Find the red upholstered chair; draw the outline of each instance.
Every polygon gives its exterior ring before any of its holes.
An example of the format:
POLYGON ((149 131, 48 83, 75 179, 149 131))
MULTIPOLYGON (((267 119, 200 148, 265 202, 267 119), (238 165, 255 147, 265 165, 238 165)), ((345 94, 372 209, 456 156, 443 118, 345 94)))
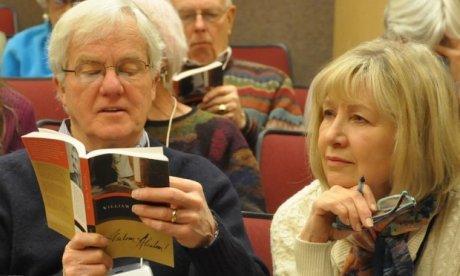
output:
POLYGON ((50 119, 61 120, 67 117, 66 113, 64 111, 60 102, 56 98, 56 88, 52 80, 48 78, 39 78, 35 79, 23 78, 6 78, 5 81, 8 85, 22 94, 31 101, 34 108, 37 121, 43 119, 50 119))
POLYGON ((301 108, 302 112, 306 111, 305 110, 305 106, 307 99, 308 93, 308 89, 305 87, 296 87, 298 86, 294 87, 295 96, 296 100, 299 104, 301 108))
POLYGON ((272 218, 271 214, 258 213, 248 212, 242 211, 245 228, 253 249, 256 256, 257 256, 262 260, 269 270, 272 276, 272 259, 270 247, 270 229, 272 218))
POLYGON ((0 4, 0 31, 4 33, 8 37, 10 37, 14 35, 17 31, 17 16, 14 10, 11 8, 0 4))
POLYGON ((303 132, 269 129, 260 133, 258 140, 257 151, 257 158, 259 162, 262 185, 265 197, 267 212, 274 213, 283 202, 312 181, 313 177, 309 168, 306 146, 306 136, 303 132))
POLYGON ((234 57, 238 59, 246 60, 256 62, 274 67, 279 69, 284 72, 289 76, 292 76, 292 70, 289 53, 287 47, 283 44, 275 44, 273 45, 236 45, 232 46, 232 52, 234 57))

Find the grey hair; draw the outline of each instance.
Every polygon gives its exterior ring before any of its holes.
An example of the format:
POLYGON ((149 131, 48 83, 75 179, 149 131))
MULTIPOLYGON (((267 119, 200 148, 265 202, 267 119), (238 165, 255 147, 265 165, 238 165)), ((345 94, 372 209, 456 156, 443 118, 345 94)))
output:
POLYGON ((389 0, 386 8, 384 17, 385 27, 385 32, 384 37, 391 39, 406 39, 425 44, 432 47, 438 44, 446 33, 456 38, 460 38, 460 1, 456 0, 389 0))
POLYGON ((140 36, 145 39, 148 46, 147 52, 150 64, 154 73, 158 73, 161 63, 161 58, 164 45, 156 28, 141 10, 130 0, 88 0, 78 4, 69 10, 61 17, 53 28, 49 43, 49 57, 50 67, 57 79, 62 82, 65 76, 61 69, 67 65, 68 51, 70 47, 70 43, 75 41, 81 45, 84 45, 98 40, 103 39, 122 26, 130 18, 135 20, 140 36))
POLYGON ((47 0, 36 0, 36 1, 42 8, 42 9, 46 10, 48 7, 47 0))
POLYGON ((166 80, 169 85, 172 77, 176 73, 180 72, 188 51, 188 46, 183 29, 182 23, 176 11, 169 0, 132 0, 147 16, 156 28, 158 31, 165 45, 163 53, 163 57, 166 58, 167 64, 166 80))

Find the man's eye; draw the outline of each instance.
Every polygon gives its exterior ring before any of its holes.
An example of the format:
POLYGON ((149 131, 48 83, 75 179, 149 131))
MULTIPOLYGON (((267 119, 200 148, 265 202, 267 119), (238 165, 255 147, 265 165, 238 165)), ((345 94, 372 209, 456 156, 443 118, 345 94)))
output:
POLYGON ((139 66, 137 64, 133 64, 127 63, 128 64, 123 64, 123 65, 119 67, 118 71, 119 73, 124 75, 131 76, 137 74, 140 70, 139 66))
POLYGON ((82 75, 91 76, 98 75, 102 73, 102 70, 99 68, 85 68, 80 70, 79 69, 79 74, 82 75))

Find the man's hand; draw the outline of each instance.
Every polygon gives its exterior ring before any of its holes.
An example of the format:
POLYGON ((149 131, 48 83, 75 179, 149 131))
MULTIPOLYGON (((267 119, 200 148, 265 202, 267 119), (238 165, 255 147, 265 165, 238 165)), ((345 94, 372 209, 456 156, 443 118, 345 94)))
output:
POLYGON ((246 117, 241 105, 239 96, 238 91, 236 87, 232 85, 225 85, 214 88, 205 94, 203 98, 202 103, 198 106, 202 109, 213 113, 222 115, 227 118, 231 120, 236 124, 239 129, 243 129, 246 124, 246 117))
POLYGON ((63 270, 63 275, 67 276, 76 275, 106 275, 113 265, 113 261, 111 257, 104 252, 104 248, 107 247, 109 241, 101 235, 96 233, 79 233, 74 236, 65 247, 64 253, 62 258, 63 270))
POLYGON ((166 203, 169 207, 154 205, 138 204, 133 206, 133 212, 140 217, 143 222, 155 230, 165 234, 173 236, 183 247, 192 248, 207 246, 211 240, 216 230, 216 223, 206 201, 201 184, 191 180, 174 177, 170 177, 170 187, 162 188, 141 188, 133 191, 132 196, 135 199, 152 203, 162 204, 166 203))
POLYGON ((450 70, 453 78, 456 82, 460 81, 460 39, 454 38, 446 34, 442 42, 434 48, 439 54, 448 58, 449 62, 450 70))

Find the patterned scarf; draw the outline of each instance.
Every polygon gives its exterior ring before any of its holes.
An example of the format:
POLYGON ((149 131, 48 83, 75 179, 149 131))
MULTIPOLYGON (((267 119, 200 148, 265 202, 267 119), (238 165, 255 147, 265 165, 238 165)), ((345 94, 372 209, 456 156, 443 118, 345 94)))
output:
POLYGON ((364 230, 360 233, 352 234, 348 239, 353 245, 345 260, 341 275, 352 276, 375 275, 391 276, 402 275, 406 276, 415 274, 414 262, 409 253, 407 242, 410 233, 415 231, 428 224, 433 217, 435 210, 437 209, 435 197, 432 195, 426 198, 416 205, 413 209, 398 216, 389 217, 388 219, 377 224, 372 229, 364 230))

